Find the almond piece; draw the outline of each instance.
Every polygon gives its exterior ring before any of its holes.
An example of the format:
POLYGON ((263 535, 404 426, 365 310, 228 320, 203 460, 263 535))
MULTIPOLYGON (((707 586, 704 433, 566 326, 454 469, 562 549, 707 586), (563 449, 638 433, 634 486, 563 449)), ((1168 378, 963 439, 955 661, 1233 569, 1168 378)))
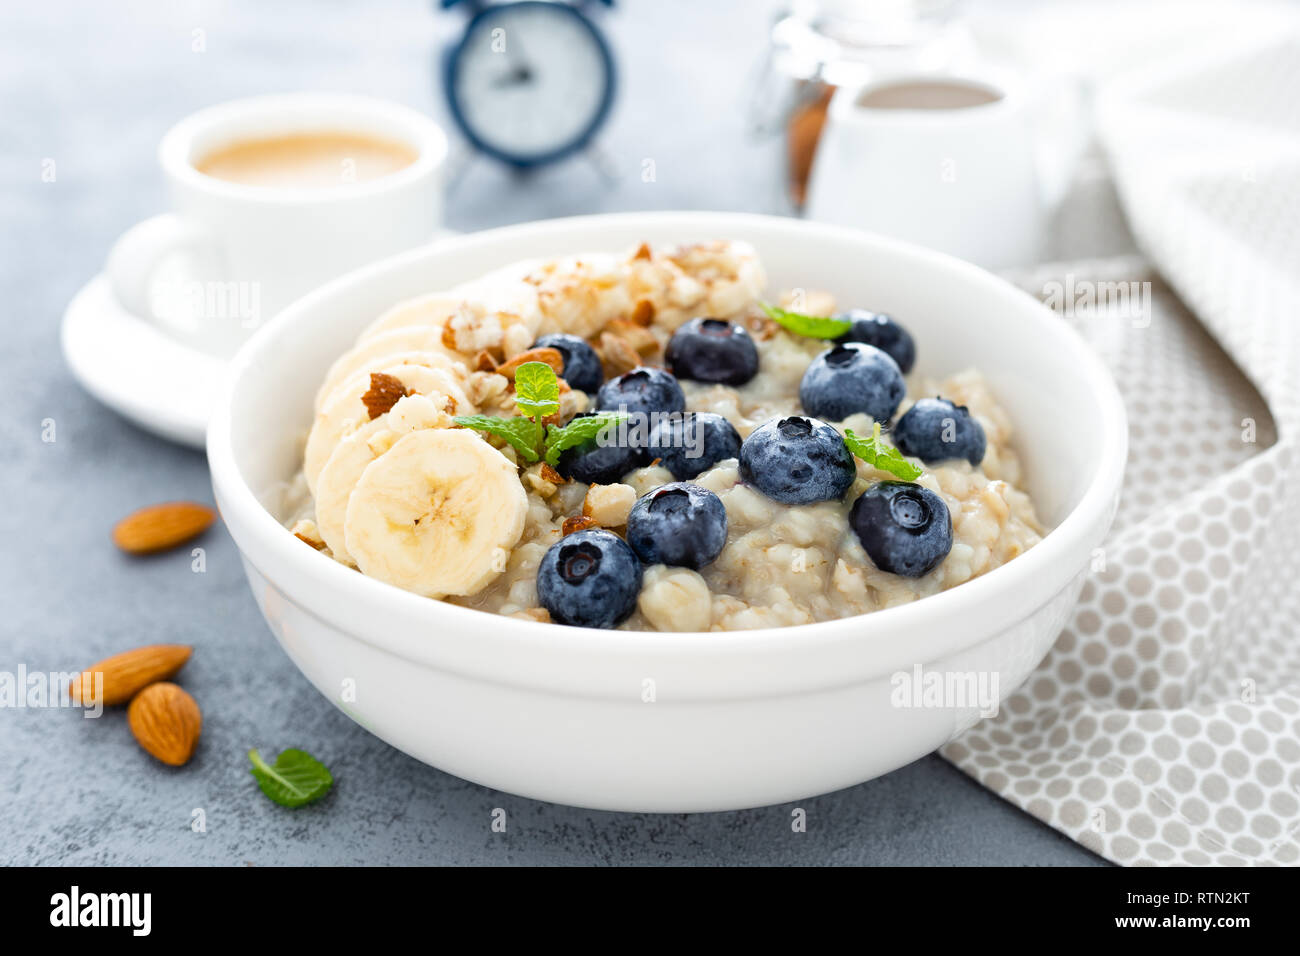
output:
POLYGON ((127 711, 127 720, 132 733, 141 747, 161 762, 173 766, 182 766, 190 760, 200 737, 202 721, 200 710, 193 697, 177 685, 167 682, 150 684, 132 699, 127 711))
POLYGON ((637 302, 631 315, 631 321, 640 327, 647 328, 652 324, 655 314, 655 308, 653 302, 646 299, 642 299, 637 302))
POLYGON ((215 511, 208 506, 193 502, 178 501, 159 504, 140 509, 119 521, 112 531, 113 542, 121 549, 132 554, 145 554, 167 550, 198 536, 212 524, 216 517, 215 511))
POLYGON ((516 355, 496 369, 496 373, 504 376, 513 381, 517 369, 522 365, 528 362, 543 362, 551 367, 555 372, 557 376, 561 375, 563 368, 563 359, 559 351, 553 348, 541 347, 527 350, 516 355))
POLYGON ((599 526, 593 517, 584 515, 582 516, 571 516, 566 518, 563 522, 561 532, 562 536, 567 536, 576 532, 599 526))
POLYGON ((367 410, 370 421, 390 411, 397 402, 411 393, 400 379, 386 373, 370 373, 370 387, 361 399, 367 410))
POLYGON ((154 683, 174 676, 190 658, 193 648, 187 645, 161 644, 141 647, 110 657, 88 667, 72 681, 71 692, 74 703, 95 702, 95 674, 102 674, 102 705, 113 706, 127 703, 142 689, 154 683))
POLYGON ((601 333, 599 344, 596 348, 608 377, 615 377, 625 373, 642 364, 640 356, 622 337, 607 331, 601 333))

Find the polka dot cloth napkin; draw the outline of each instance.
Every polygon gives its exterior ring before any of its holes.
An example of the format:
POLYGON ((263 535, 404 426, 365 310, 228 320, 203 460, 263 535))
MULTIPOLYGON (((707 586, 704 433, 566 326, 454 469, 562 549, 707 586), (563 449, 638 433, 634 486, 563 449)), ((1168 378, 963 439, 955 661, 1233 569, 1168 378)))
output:
POLYGON ((1131 452, 1120 513, 1083 589, 1080 605, 1047 659, 998 713, 943 748, 942 755, 1001 795, 1109 860, 1132 865, 1296 865, 1300 860, 1300 328, 1300 33, 1276 35, 1267 45, 1223 50, 1215 60, 1170 61, 1127 78, 1098 100, 1099 131, 1136 241, 1163 282, 1132 260, 1079 263, 1019 279, 1040 295, 1054 281, 1085 290, 1110 289, 1096 306, 1066 293, 1063 312, 1108 360, 1129 410, 1131 452), (1122 295, 1151 281, 1146 303, 1122 295))

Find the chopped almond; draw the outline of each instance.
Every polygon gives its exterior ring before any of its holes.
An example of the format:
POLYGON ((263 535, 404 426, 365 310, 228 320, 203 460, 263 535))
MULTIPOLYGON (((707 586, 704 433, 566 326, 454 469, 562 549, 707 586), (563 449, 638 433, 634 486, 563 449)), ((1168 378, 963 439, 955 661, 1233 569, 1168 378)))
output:
POLYGON ((659 349, 659 341, 648 329, 627 319, 614 319, 607 324, 606 332, 617 336, 623 339, 625 343, 642 357, 648 357, 657 353, 659 349))
POLYGON ((631 321, 642 327, 648 327, 652 324, 655 314, 655 308, 652 302, 646 299, 641 299, 635 306, 631 315, 631 321))
POLYGON ((641 364, 641 357, 622 337, 610 332, 603 332, 600 337, 600 344, 597 349, 608 377, 615 377, 631 370, 641 364))
POLYGON ((567 536, 576 532, 599 526, 595 519, 587 515, 567 517, 563 523, 562 528, 562 535, 567 536))
POLYGON ((551 367, 558 376, 563 372, 563 359, 559 351, 553 348, 542 347, 528 350, 520 353, 494 370, 513 381, 517 370, 520 366, 529 362, 543 362, 551 367))
POLYGON ((410 394, 400 379, 385 373, 370 373, 370 389, 362 396, 362 400, 372 420, 388 412, 402 398, 410 394))

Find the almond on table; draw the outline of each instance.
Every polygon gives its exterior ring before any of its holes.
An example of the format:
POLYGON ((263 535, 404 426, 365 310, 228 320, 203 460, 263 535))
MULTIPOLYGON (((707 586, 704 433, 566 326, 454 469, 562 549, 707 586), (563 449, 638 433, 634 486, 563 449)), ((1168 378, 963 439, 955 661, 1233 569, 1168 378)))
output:
POLYGON ((191 695, 173 683, 161 682, 149 685, 131 700, 127 713, 128 725, 141 748, 163 763, 173 766, 182 766, 190 760, 197 746, 201 731, 202 719, 199 707, 191 695))
POLYGON ((177 644, 160 644, 141 647, 107 658, 87 668, 74 680, 71 689, 74 703, 91 702, 96 698, 95 674, 102 674, 102 694, 98 702, 106 706, 114 706, 126 703, 147 686, 174 676, 184 665, 192 655, 192 646, 177 644))
POLYGON ((119 521, 113 529, 112 537, 115 544, 124 551, 134 554, 150 554, 170 549, 201 535, 214 521, 217 513, 210 507, 196 502, 176 501, 149 506, 138 510, 119 521))

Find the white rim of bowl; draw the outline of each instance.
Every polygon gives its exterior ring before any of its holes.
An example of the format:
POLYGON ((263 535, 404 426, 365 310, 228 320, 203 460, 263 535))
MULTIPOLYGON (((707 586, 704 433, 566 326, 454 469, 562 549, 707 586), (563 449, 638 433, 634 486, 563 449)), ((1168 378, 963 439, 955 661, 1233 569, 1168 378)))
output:
MULTIPOLYGON (((513 651, 532 657, 544 637, 544 652, 681 660, 736 659, 754 653, 798 651, 811 656, 851 643, 870 658, 873 671, 933 659, 967 648, 1022 619, 1049 600, 1085 569, 1083 565, 1059 569, 1063 557, 1082 542, 1098 543, 1113 513, 1127 459, 1127 426, 1124 405, 1109 372, 1081 336, 1031 296, 986 271, 950 256, 856 229, 764 215, 721 212, 651 212, 574 217, 503 227, 441 241, 459 248, 493 244, 504 234, 525 238, 605 226, 679 227, 683 236, 706 233, 744 239, 746 231, 810 232, 884 247, 950 269, 1044 310, 1055 320, 1042 327, 1072 353, 1099 406, 1104 422, 1097 446, 1097 470, 1076 506, 1034 547, 1011 562, 959 586, 912 603, 825 622, 750 630, 691 632, 602 630, 520 620, 426 598, 368 577, 302 545, 266 510, 240 474, 234 459, 229 411, 239 381, 280 327, 344 289, 429 255, 429 247, 418 248, 341 276, 292 304, 250 338, 232 361, 209 425, 207 447, 214 488, 223 511, 238 510, 237 521, 247 538, 226 522, 244 557, 269 581, 280 583, 267 565, 301 568, 301 574, 348 601, 356 624, 321 618, 333 626, 347 629, 356 639, 414 661, 447 667, 436 642, 412 633, 387 633, 379 640, 360 634, 369 607, 402 619, 425 635, 464 625, 483 666, 462 668, 480 678, 499 679, 492 667, 513 651), (872 635, 900 635, 897 642, 871 641, 872 635), (1015 601, 996 601, 997 594, 1017 596, 1015 601)), ((289 595, 308 605, 306 595, 289 595)))

